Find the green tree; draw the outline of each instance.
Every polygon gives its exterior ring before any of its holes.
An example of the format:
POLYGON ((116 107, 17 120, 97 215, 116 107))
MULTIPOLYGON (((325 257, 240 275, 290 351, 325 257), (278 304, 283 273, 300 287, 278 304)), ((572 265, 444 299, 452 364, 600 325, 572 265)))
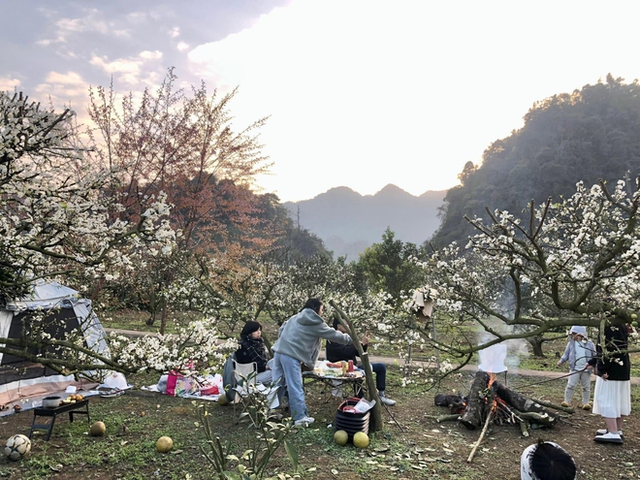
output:
POLYGON ((393 232, 388 227, 382 237, 382 242, 371 245, 361 254, 357 264, 358 268, 363 274, 369 287, 376 292, 387 292, 391 297, 390 301, 397 305, 403 300, 403 292, 407 292, 424 279, 424 272, 416 266, 412 259, 426 259, 426 251, 412 243, 404 243, 400 240, 396 240, 393 232))

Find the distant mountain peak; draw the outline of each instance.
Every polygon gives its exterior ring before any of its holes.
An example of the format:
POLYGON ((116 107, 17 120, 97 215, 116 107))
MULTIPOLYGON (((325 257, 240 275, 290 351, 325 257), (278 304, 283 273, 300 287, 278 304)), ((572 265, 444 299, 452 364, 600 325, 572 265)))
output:
POLYGON ((414 196, 401 188, 395 185, 390 183, 385 186, 373 196, 379 196, 377 195, 384 196, 414 196))
POLYGON ((318 200, 320 201, 329 199, 332 200, 345 200, 358 199, 362 197, 359 193, 348 187, 344 186, 340 186, 338 187, 334 187, 325 192, 319 194, 312 198, 308 200, 304 200, 296 202, 286 202, 292 204, 297 204, 311 202, 318 200))

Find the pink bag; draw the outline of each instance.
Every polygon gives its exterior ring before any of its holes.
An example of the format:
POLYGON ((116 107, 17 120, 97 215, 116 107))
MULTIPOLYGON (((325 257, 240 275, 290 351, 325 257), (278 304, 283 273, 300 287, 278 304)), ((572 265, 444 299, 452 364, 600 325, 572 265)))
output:
POLYGON ((165 393, 166 395, 175 396, 175 389, 178 378, 183 376, 183 375, 179 373, 174 371, 170 371, 168 375, 167 382, 166 390, 165 393))

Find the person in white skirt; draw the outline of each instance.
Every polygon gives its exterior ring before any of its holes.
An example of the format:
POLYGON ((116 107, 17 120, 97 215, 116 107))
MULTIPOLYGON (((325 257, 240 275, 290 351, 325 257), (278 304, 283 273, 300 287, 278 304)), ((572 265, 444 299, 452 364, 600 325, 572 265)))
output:
POLYGON ((597 377, 595 387, 593 413, 601 415, 604 419, 606 428, 597 431, 594 440, 600 443, 606 443, 623 444, 623 422, 622 417, 629 415, 631 411, 630 384, 630 358, 627 352, 629 331, 627 326, 621 318, 616 318, 613 323, 607 322, 604 334, 604 345, 598 347, 599 353, 597 358, 590 361, 591 364, 595 364, 597 377))

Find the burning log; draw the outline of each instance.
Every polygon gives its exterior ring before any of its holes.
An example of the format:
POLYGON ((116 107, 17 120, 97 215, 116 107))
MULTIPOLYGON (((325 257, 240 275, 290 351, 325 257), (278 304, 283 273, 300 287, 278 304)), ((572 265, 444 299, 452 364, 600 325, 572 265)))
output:
POLYGON ((549 427, 553 426, 557 420, 556 415, 546 410, 541 404, 518 393, 497 382, 493 383, 492 388, 498 396, 515 409, 522 413, 524 418, 525 414, 538 414, 536 415, 526 415, 530 419, 549 427))
MULTIPOLYGON (((490 417, 494 423, 502 424, 507 423, 514 424, 518 423, 524 436, 528 435, 530 422, 547 427, 553 427, 558 419, 555 413, 550 412, 543 407, 540 402, 528 398, 508 388, 495 380, 495 375, 479 370, 474 377, 464 410, 458 419, 460 423, 470 430, 475 430, 483 424, 487 425, 490 417)), ((451 407, 448 396, 438 395, 436 399, 436 404, 451 407)), ((437 421, 450 420, 455 419, 454 414, 437 418, 437 421)))
POLYGON ((460 418, 460 423, 470 430, 474 430, 481 425, 485 416, 485 410, 487 405, 486 398, 490 379, 490 375, 483 371, 477 371, 468 397, 466 409, 460 418))
POLYGON ((448 407, 452 414, 461 414, 465 410, 467 403, 467 398, 463 397, 461 393, 459 393, 455 395, 437 394, 434 399, 435 406, 439 406, 448 407))

